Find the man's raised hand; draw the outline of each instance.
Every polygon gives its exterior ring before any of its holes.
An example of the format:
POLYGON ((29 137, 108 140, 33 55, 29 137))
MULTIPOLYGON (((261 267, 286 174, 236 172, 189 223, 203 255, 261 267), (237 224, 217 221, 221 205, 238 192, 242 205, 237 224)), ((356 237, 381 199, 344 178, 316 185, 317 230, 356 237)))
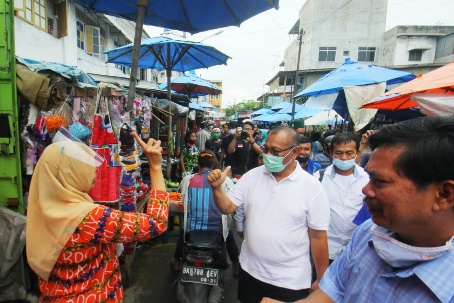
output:
POLYGON ((223 184, 226 179, 227 175, 231 168, 230 166, 229 166, 225 168, 223 172, 222 171, 218 169, 211 171, 207 178, 208 181, 212 187, 213 188, 218 188, 223 184))

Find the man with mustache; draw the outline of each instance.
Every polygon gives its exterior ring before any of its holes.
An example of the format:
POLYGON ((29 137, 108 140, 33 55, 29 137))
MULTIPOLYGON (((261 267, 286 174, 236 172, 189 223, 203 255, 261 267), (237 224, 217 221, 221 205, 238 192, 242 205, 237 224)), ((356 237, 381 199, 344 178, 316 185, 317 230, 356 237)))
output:
MULTIPOLYGON (((371 181, 362 189, 367 198, 365 202, 373 219, 365 222, 356 229, 348 246, 329 267, 319 285, 319 289, 302 302, 454 302, 454 244, 454 116, 444 117, 435 116, 415 119, 387 126, 370 136, 369 140, 373 153, 366 167, 371 181)), ((277 301, 264 298, 261 303, 272 303, 277 301)))

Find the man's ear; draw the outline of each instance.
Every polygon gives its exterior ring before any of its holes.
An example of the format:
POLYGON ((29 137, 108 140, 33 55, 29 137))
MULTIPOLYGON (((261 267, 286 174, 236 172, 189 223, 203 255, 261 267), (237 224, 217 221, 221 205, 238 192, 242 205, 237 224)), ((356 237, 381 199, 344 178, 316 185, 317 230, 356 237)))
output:
POLYGON ((433 210, 436 211, 443 211, 454 207, 454 180, 447 180, 439 183, 435 185, 436 187, 436 200, 433 206, 433 210))
POLYGON ((297 146, 293 149, 292 154, 297 156, 294 157, 296 158, 298 156, 301 151, 301 148, 298 146, 297 146))

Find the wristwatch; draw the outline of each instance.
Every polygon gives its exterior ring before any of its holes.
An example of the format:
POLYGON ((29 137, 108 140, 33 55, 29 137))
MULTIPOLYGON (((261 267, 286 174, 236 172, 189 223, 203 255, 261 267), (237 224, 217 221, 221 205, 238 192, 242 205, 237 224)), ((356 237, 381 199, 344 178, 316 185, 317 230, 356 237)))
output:
POLYGON ((252 145, 256 143, 257 142, 253 141, 250 143, 252 145))

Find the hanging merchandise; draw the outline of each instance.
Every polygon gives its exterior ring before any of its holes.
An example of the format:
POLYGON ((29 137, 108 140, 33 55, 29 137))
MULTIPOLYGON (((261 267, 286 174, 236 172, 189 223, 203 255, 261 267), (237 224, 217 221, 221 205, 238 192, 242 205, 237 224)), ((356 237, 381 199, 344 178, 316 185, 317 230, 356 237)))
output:
POLYGON ((43 114, 45 117, 45 125, 48 132, 54 132, 58 130, 62 126, 66 128, 73 122, 72 115, 72 110, 68 104, 68 99, 64 103, 55 109, 48 112, 44 112, 43 114))

